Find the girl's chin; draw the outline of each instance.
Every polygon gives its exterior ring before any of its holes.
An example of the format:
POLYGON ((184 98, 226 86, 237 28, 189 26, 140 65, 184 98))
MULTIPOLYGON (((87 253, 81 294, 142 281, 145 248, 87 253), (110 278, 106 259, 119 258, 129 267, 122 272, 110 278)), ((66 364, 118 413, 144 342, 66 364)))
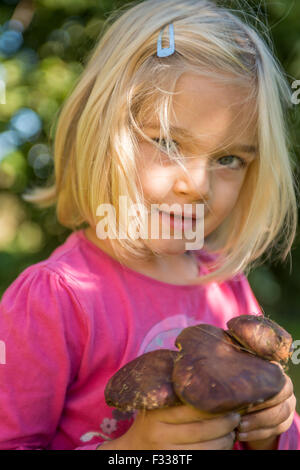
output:
POLYGON ((161 254, 168 255, 179 255, 185 253, 187 250, 186 244, 189 243, 187 240, 167 240, 159 239, 157 240, 149 240, 146 242, 148 247, 161 254))

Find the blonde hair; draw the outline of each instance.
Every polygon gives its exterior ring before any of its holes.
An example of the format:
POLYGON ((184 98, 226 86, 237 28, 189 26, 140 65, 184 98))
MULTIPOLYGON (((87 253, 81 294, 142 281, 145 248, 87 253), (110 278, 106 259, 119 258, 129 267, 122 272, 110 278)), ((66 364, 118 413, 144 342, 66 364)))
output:
MULTIPOLYGON (((116 208, 117 220, 125 226, 124 214, 118 212, 119 195, 126 195, 129 204, 143 204, 142 190, 139 185, 136 164, 137 134, 147 138, 140 127, 143 117, 151 115, 159 119, 162 132, 169 138, 169 119, 172 99, 177 81, 184 72, 192 72, 249 87, 256 103, 253 115, 257 117, 258 158, 251 163, 237 203, 232 212, 209 238, 210 252, 218 254, 217 262, 211 264, 211 274, 197 278, 197 283, 226 280, 239 273, 249 271, 264 253, 269 257, 272 251, 284 261, 290 251, 297 229, 297 214, 296 187, 293 175, 293 162, 290 155, 285 111, 291 104, 291 93, 289 85, 271 48, 255 28, 228 9, 206 0, 149 0, 127 5, 125 11, 116 12, 108 21, 107 28, 90 54, 85 69, 63 107, 57 125, 54 145, 55 183, 52 187, 34 190, 29 194, 24 194, 24 199, 44 208, 56 203, 57 218, 62 225, 74 229, 85 222, 95 228, 97 207, 101 204, 111 204, 116 208), (162 28, 170 23, 174 25, 176 52, 168 58, 158 58, 156 54, 158 34, 162 28)), ((118 241, 128 254, 144 258, 150 251, 141 240, 124 239, 118 241)))

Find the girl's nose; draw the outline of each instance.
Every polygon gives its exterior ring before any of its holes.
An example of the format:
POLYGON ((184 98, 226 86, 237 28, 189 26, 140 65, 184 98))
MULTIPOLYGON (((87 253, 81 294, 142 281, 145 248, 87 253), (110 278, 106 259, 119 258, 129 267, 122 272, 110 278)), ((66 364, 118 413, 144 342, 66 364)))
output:
POLYGON ((177 194, 189 196, 194 199, 198 199, 202 197, 208 197, 210 193, 211 189, 211 177, 208 165, 210 163, 201 159, 201 161, 194 162, 193 165, 185 165, 186 171, 178 166, 178 171, 176 175, 174 184, 173 189, 177 194))

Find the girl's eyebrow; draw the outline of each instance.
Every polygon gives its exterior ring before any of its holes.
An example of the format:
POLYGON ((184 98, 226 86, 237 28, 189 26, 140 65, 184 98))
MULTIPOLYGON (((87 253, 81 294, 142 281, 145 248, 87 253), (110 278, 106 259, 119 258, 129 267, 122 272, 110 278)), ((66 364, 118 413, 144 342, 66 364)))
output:
POLYGON ((258 150, 258 148, 254 145, 240 144, 236 144, 238 145, 234 145, 233 149, 234 149, 238 152, 240 152, 252 154, 257 154, 258 150))
MULTIPOLYGON (((193 142, 197 143, 198 139, 186 129, 179 127, 174 126, 170 126, 170 132, 174 135, 179 135, 186 139, 190 140, 193 142)), ((234 144, 231 149, 240 152, 252 154, 257 154, 258 150, 257 146, 248 144, 234 144)), ((144 127, 148 130, 159 130, 160 126, 152 124, 151 125, 147 125, 144 127)))

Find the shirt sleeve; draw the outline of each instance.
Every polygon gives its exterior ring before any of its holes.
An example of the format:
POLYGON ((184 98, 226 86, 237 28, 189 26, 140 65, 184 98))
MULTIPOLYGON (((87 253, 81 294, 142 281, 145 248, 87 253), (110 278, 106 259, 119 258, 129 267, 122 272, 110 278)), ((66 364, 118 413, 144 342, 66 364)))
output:
POLYGON ((0 378, 0 449, 8 450, 46 449, 55 435, 64 407, 67 389, 75 378, 83 348, 83 335, 84 325, 77 300, 59 274, 46 267, 34 265, 23 271, 4 293, 0 305, 0 339, 1 343, 0 378))

